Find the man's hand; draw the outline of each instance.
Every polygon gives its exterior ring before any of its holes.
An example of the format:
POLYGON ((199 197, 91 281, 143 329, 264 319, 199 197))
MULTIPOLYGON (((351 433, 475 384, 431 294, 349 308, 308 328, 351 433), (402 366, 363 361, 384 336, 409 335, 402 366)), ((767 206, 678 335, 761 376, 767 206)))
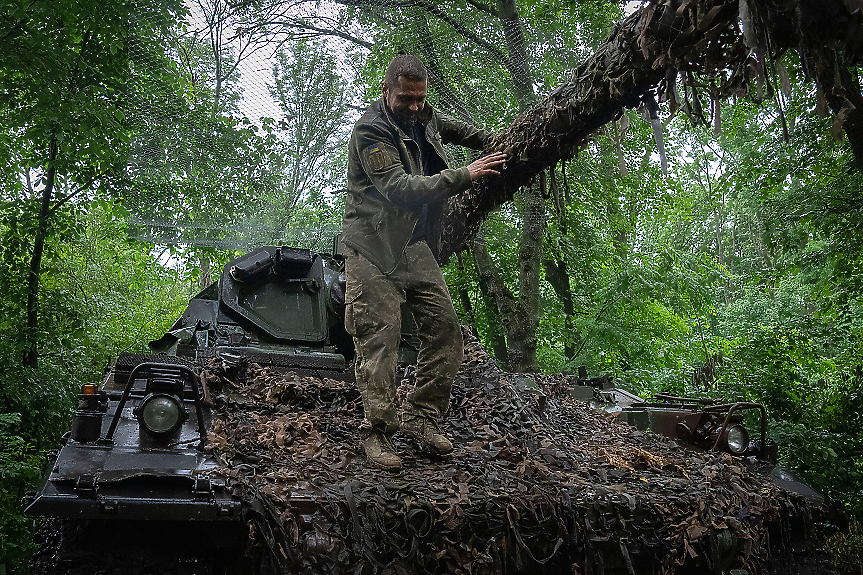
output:
POLYGON ((500 175, 499 167, 505 162, 507 155, 502 152, 494 152, 475 161, 468 166, 471 180, 474 181, 486 175, 500 175))

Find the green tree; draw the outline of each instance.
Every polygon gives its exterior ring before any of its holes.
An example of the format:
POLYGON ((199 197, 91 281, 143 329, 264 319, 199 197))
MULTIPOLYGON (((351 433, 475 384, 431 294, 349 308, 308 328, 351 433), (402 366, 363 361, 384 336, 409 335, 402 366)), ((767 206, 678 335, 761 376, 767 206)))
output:
POLYGON ((21 214, 10 210, 0 222, 0 263, 3 267, 0 279, 5 283, 0 291, 0 376, 0 419, 9 423, 0 423, 0 469, 4 490, 0 497, 3 520, 0 524, 0 563, 24 561, 23 552, 29 549, 30 523, 21 516, 20 497, 26 489, 33 489, 39 473, 39 462, 68 427, 81 385, 101 381, 105 364, 122 352, 146 352, 146 343, 161 336, 182 312, 188 294, 176 271, 159 265, 158 257, 149 246, 127 239, 123 210, 114 201, 96 200, 66 204, 54 218, 50 252, 55 256, 43 262, 39 310, 53 321, 45 326, 38 370, 20 366, 20 348, 15 345, 24 311, 20 292, 5 289, 7 262, 16 265, 17 247, 9 228, 21 214))
MULTIPOLYGON (((332 37, 350 42, 361 57, 358 72, 364 84, 364 104, 378 97, 384 69, 394 54, 406 50, 420 55, 429 68, 431 101, 462 119, 494 129, 501 128, 521 110, 536 100, 537 90, 550 89, 601 34, 619 12, 618 4, 604 3, 587 7, 558 3, 537 3, 502 0, 493 3, 359 2, 347 1, 335 2, 333 11, 310 11, 311 3, 261 2, 249 17, 248 29, 258 34, 283 34, 289 37, 332 37), (585 19, 591 24, 579 26, 585 19)), ((459 291, 461 309, 486 308, 482 312, 493 325, 503 325, 507 341, 499 329, 493 331, 497 356, 506 356, 514 370, 536 370, 536 328, 539 322, 542 269, 541 261, 546 209, 539 186, 525 186, 517 204, 519 221, 525 225, 518 233, 520 257, 515 260, 520 273, 512 275, 494 265, 497 254, 485 254, 485 243, 479 242, 471 250, 482 296, 477 302, 468 301, 468 290, 459 291)), ((470 159, 458 150, 455 157, 466 164, 470 159)), ((449 278, 455 277, 455 270, 445 270, 449 278)))
POLYGON ((243 116, 238 107, 241 97, 239 60, 255 50, 248 41, 235 50, 225 40, 232 17, 223 3, 202 6, 207 24, 200 30, 176 36, 175 76, 168 76, 134 122, 133 151, 128 173, 130 188, 123 201, 132 216, 134 237, 168 246, 183 257, 187 271, 198 278, 200 288, 210 284, 210 265, 224 263, 236 251, 264 244, 297 242, 296 226, 304 230, 309 227, 293 214, 298 204, 343 187, 343 154, 339 154, 346 139, 346 97, 342 79, 335 73, 336 63, 323 45, 313 41, 287 42, 276 58, 271 94, 283 111, 281 117, 252 120, 243 116))
MULTIPOLYGON (((25 342, 24 364, 30 367, 37 367, 40 324, 38 306, 39 279, 47 240, 51 234, 50 220, 60 206, 84 191, 107 186, 110 178, 124 162, 128 139, 124 124, 124 102, 132 74, 129 45, 149 42, 148 34, 179 12, 178 3, 157 0, 143 5, 107 0, 101 2, 7 2, 3 3, 0 36, 5 44, 0 80, 0 116, 3 120, 4 174, 18 174, 19 185, 26 182, 23 193, 13 189, 3 190, 6 198, 39 199, 34 225, 26 243, 30 252, 29 269, 26 273, 26 329, 22 332, 25 342), (149 22, 135 18, 139 11, 150 15, 149 22)), ((5 183, 14 186, 14 180, 7 176, 5 183)))
POLYGON ((0 3, 0 31, 4 56, 0 63, 0 291, 0 453, 0 473, 3 477, 0 564, 14 571, 24 569, 30 525, 20 516, 20 495, 38 476, 38 460, 67 426, 77 387, 102 372, 91 365, 107 358, 91 356, 84 363, 85 312, 73 304, 66 279, 57 269, 71 254, 70 244, 92 196, 115 190, 129 149, 126 115, 132 94, 143 85, 137 72, 144 60, 160 61, 159 31, 175 21, 181 5, 176 2, 21 2, 14 0, 0 3))
POLYGON ((282 185, 284 160, 271 120, 260 128, 239 113, 240 98, 238 61, 221 40, 227 32, 225 23, 216 13, 204 11, 209 24, 203 29, 190 32, 174 31, 168 36, 173 48, 171 67, 152 79, 149 99, 142 102, 131 121, 131 152, 125 175, 128 189, 121 199, 130 214, 133 237, 171 247, 184 258, 188 272, 197 278, 202 289, 211 282, 210 269, 214 259, 225 261, 218 251, 246 249, 262 234, 254 215, 265 211, 259 196, 282 185))
POLYGON ((33 545, 27 520, 20 513, 20 501, 24 493, 39 478, 40 462, 34 448, 19 434, 20 414, 14 413, 0 413, 0 476, 3 480, 0 484, 0 547, 0 563, 9 573, 26 572, 26 562, 33 545))
POLYGON ((335 208, 333 193, 341 200, 345 182, 347 141, 349 137, 349 98, 346 83, 338 73, 338 64, 322 40, 302 39, 288 42, 288 50, 278 52, 273 71, 274 83, 269 89, 284 115, 278 123, 280 129, 278 135, 283 144, 282 152, 285 156, 285 184, 283 192, 267 200, 271 206, 275 221, 272 228, 282 234, 278 239, 308 235, 315 236, 314 225, 326 228, 330 239, 340 227, 341 210, 335 208), (318 213, 330 216, 310 218, 309 208, 318 207, 318 213), (304 207, 297 213, 298 206, 304 207))

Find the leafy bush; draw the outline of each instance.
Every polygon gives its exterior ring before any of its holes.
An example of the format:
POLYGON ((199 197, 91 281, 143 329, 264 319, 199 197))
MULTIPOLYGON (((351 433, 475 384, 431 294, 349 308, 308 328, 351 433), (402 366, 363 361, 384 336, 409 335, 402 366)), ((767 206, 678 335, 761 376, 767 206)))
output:
POLYGON ((21 498, 25 491, 31 488, 39 476, 40 462, 33 445, 17 434, 21 423, 21 413, 0 413, 0 566, 5 566, 7 571, 14 572, 24 569, 28 555, 34 546, 29 526, 30 521, 22 515, 21 498))
POLYGON ((126 239, 124 223, 114 204, 98 201, 80 205, 62 216, 74 220, 74 234, 46 250, 40 278, 39 369, 21 366, 26 340, 22 326, 26 324, 26 295, 22 269, 27 271, 26 242, 16 220, 0 218, 0 310, 0 458, 1 489, 0 494, 0 566, 5 561, 8 572, 26 569, 26 555, 32 546, 28 523, 21 514, 21 494, 35 488, 39 475, 39 460, 47 451, 56 447, 59 436, 67 430, 81 384, 100 381, 106 361, 124 351, 144 351, 147 341, 157 338, 171 325, 184 306, 183 287, 175 271, 161 267, 149 247, 126 239))
POLYGON ((853 443, 849 442, 848 436, 802 425, 782 422, 770 422, 767 434, 779 444, 781 463, 792 470, 808 485, 825 495, 846 503, 846 507, 851 514, 858 517, 863 516, 863 462, 853 443))
POLYGON ((732 344, 727 386, 729 391, 755 401, 763 403, 773 418, 794 423, 803 423, 811 412, 807 407, 814 399, 815 390, 811 383, 813 375, 818 374, 821 367, 813 364, 818 362, 818 353, 812 340, 804 331, 796 327, 777 324, 751 326, 732 344))
POLYGON ((863 439, 863 365, 857 365, 850 374, 841 374, 838 382, 833 385, 827 396, 823 410, 818 410, 821 415, 821 425, 837 433, 841 433, 855 438, 859 441, 863 439))
POLYGON ((848 533, 838 533, 828 538, 827 543, 833 556, 834 561, 834 565, 838 574, 843 575, 863 575, 863 529, 861 529, 859 522, 851 522, 848 533))

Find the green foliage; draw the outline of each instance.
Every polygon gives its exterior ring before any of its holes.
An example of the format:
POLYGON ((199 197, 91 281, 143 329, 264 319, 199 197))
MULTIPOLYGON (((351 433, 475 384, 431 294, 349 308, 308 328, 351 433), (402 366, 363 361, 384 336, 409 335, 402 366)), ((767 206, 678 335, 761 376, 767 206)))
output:
MULTIPOLYGON (((819 410, 820 416, 820 424, 832 432, 856 439, 858 443, 863 443, 863 365, 858 364, 851 373, 840 373, 838 380, 831 386, 827 387, 827 398, 823 409, 819 410)), ((827 382, 822 382, 826 388, 827 382)))
POLYGON ((24 344, 20 329, 23 317, 21 278, 15 279, 17 245, 26 242, 20 235, 21 226, 16 225, 28 215, 10 212, 0 222, 0 231, 4 240, 0 245, 0 261, 4 266, 0 279, 5 287, 0 293, 0 373, 0 417, 14 417, 6 427, 0 426, 0 438, 4 443, 0 472, 6 473, 7 461, 19 461, 23 466, 8 468, 15 480, 2 495, 3 520, 0 524, 0 539, 12 565, 23 560, 30 536, 26 521, 21 517, 20 498, 23 491, 33 488, 38 475, 37 460, 57 444, 58 439, 67 429, 81 384, 100 381, 106 361, 123 351, 144 352, 147 342, 162 335, 181 312, 186 301, 175 272, 159 266, 151 247, 127 239, 123 211, 110 201, 95 201, 67 207, 58 218, 66 231, 54 240, 42 273, 42 312, 53 320, 41 323, 40 338, 43 342, 39 370, 21 367, 24 344))
POLYGON ((132 125, 131 160, 126 169, 127 188, 122 195, 123 205, 128 212, 133 236, 162 245, 197 246, 197 251, 187 249, 190 259, 196 260, 208 249, 240 249, 269 240, 272 232, 259 216, 273 213, 278 199, 285 199, 283 170, 286 160, 284 146, 280 143, 273 119, 258 127, 245 118, 237 119, 229 83, 223 87, 223 97, 218 104, 213 101, 214 95, 205 82, 207 75, 205 69, 182 74, 176 79, 180 86, 173 85, 170 74, 155 85, 153 117, 139 117, 132 125), (191 102, 186 100, 186 91, 195 94, 191 102))
POLYGON ((23 517, 20 502, 24 492, 30 489, 39 476, 40 460, 33 445, 19 435, 21 417, 20 413, 0 413, 0 565, 6 565, 12 572, 25 571, 27 557, 34 547, 32 542, 28 519, 23 517))
POLYGON ((69 335, 57 339, 57 354, 78 357, 87 368, 89 380, 97 380, 108 359, 124 351, 145 353, 147 342, 158 338, 166 331, 184 309, 187 295, 179 285, 177 272, 160 266, 150 246, 127 238, 124 211, 115 202, 95 201, 77 219, 79 234, 67 244, 68 254, 52 266, 54 282, 46 282, 46 306, 71 318, 67 323, 75 329, 69 335))
POLYGON ((336 72, 336 61, 323 41, 287 40, 273 60, 274 83, 267 88, 283 113, 277 118, 264 117, 254 121, 242 115, 237 106, 240 96, 238 64, 240 56, 223 47, 217 68, 214 62, 215 50, 205 31, 177 34, 174 67, 157 78, 152 101, 146 104, 149 114, 139 116, 133 125, 132 158, 127 169, 128 189, 121 201, 129 213, 131 236, 167 246, 171 256, 178 259, 185 278, 203 281, 202 272, 208 263, 214 275, 237 253, 265 244, 314 245, 327 251, 339 226, 339 196, 332 192, 344 186, 347 98, 344 80, 336 72), (318 236, 327 236, 323 245, 318 236))
POLYGON ((863 574, 863 530, 859 521, 852 521, 847 533, 837 533, 827 539, 827 543, 833 557, 835 567, 839 575, 858 575, 863 574))
POLYGON ((782 422, 771 422, 768 428, 768 435, 778 443, 783 464, 794 472, 807 484, 824 495, 845 503, 852 516, 859 518, 863 512, 863 459, 860 454, 861 442, 849 443, 847 436, 800 424, 793 424, 782 422))
MULTIPOLYGON (((155 0, 140 4, 117 0, 106 0, 98 2, 44 1, 29 2, 9 1, 3 3, 0 36, 4 38, 4 57, 0 74, 0 113, 3 134, 15 134, 11 139, 0 138, 4 174, 17 173, 20 177, 27 170, 42 170, 32 185, 38 190, 49 167, 49 142, 55 138, 60 147, 53 165, 67 194, 102 181, 124 162, 127 139, 123 103, 132 74, 129 56, 129 44, 153 46, 151 22, 164 22, 179 10, 179 3, 155 0), (134 15, 139 11, 148 13, 150 20, 137 20, 134 15)), ((7 187, 3 195, 12 196, 7 187)))
POLYGON ((815 391, 806 364, 816 360, 816 355, 810 338, 798 328, 774 324, 769 326, 752 326, 743 338, 732 349, 732 375, 728 387, 734 393, 750 400, 763 402, 773 417, 792 423, 804 423, 808 411, 806 407, 814 398, 815 391))
POLYGON ((348 122, 348 97, 347 83, 337 72, 337 62, 324 42, 300 40, 288 43, 289 50, 280 52, 273 70, 274 84, 269 89, 284 114, 280 122, 281 130, 279 137, 284 155, 289 158, 284 172, 285 186, 289 193, 272 201, 280 216, 274 225, 282 234, 280 242, 289 238, 293 244, 317 245, 329 251, 332 238, 340 231, 343 195, 335 190, 344 189, 347 164, 347 142, 350 134, 348 122))

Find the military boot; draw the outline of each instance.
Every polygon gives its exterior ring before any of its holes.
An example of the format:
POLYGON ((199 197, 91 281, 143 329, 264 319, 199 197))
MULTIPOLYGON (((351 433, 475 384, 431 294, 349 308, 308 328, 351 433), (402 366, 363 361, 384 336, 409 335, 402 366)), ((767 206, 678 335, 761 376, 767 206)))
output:
POLYGON ((375 467, 386 470, 397 471, 402 469, 402 462, 390 438, 384 432, 374 428, 365 428, 360 430, 361 438, 361 445, 367 459, 370 464, 375 467))
POLYGON ((453 450, 453 446, 450 440, 446 436, 442 434, 436 420, 432 418, 410 414, 404 414, 401 423, 401 429, 402 433, 418 442, 423 449, 439 455, 450 454, 453 450))

